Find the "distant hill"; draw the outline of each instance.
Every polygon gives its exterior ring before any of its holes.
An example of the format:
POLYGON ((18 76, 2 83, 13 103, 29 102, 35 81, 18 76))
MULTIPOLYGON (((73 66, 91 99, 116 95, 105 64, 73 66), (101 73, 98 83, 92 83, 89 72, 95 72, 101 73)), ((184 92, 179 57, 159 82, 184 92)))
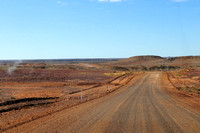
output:
MULTIPOLYGON (((121 60, 123 58, 96 58, 92 59, 46 59, 30 60, 20 60, 21 63, 53 63, 51 64, 58 63, 101 63, 115 61, 121 60)), ((15 63, 20 61, 18 60, 0 60, 0 64, 5 63, 15 63)))
POLYGON ((131 57, 127 59, 124 59, 117 61, 112 62, 104 63, 104 65, 111 66, 128 67, 136 67, 143 66, 147 67, 158 66, 164 65, 162 66, 170 66, 187 67, 200 67, 200 56, 189 56, 171 57, 163 57, 151 55, 147 56, 137 56, 131 57))
POLYGON ((171 65, 183 67, 190 67, 188 66, 195 67, 200 67, 200 56, 182 56, 178 57, 173 57, 164 59, 163 63, 166 65, 171 65))
POLYGON ((106 58, 86 59, 53 59, 29 60, 23 60, 19 62, 18 60, 0 60, 0 64, 2 64, 2 66, 6 66, 3 64, 10 64, 15 63, 22 64, 37 63, 38 66, 38 63, 51 64, 76 64, 81 63, 98 64, 99 67, 104 68, 111 68, 114 70, 120 70, 124 71, 129 70, 149 70, 151 69, 156 70, 172 68, 173 69, 181 68, 194 67, 200 67, 200 56, 190 56, 170 57, 162 57, 153 55, 150 55, 146 56, 136 56, 124 59, 120 58, 106 58))

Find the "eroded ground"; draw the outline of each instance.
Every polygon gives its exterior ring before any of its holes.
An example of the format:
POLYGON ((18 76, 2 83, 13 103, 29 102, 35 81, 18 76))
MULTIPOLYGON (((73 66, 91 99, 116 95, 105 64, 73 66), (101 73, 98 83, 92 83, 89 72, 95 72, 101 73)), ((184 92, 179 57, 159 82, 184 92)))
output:
POLYGON ((168 72, 169 76, 169 78, 171 82, 177 89, 189 94, 199 97, 200 95, 200 68, 192 68, 188 69, 184 69, 173 71, 168 72))
POLYGON ((108 94, 127 84, 128 82, 136 76, 142 74, 142 72, 133 73, 127 72, 113 72, 109 70, 97 70, 89 69, 82 70, 60 69, 21 69, 14 70, 11 75, 5 70, 0 70, 0 119, 1 117, 0 126, 1 129, 5 129, 21 123, 29 121, 52 113, 69 107, 75 105, 97 98, 108 94))
MULTIPOLYGON (((171 105, 172 103, 182 107, 181 109, 174 106, 170 106, 176 112, 180 112, 182 109, 190 107, 196 110, 198 115, 200 108, 199 100, 200 84, 200 69, 198 68, 185 69, 163 72, 158 71, 156 72, 134 72, 123 70, 118 71, 110 69, 104 69, 95 64, 78 63, 80 64, 64 65, 54 65, 38 64, 34 65, 30 64, 22 65, 12 72, 8 73, 7 68, 0 69, 0 131, 6 131, 15 127, 19 127, 24 124, 52 115, 53 116, 57 113, 64 111, 70 107, 108 95, 112 92, 116 92, 119 99, 114 98, 115 94, 110 99, 111 101, 105 101, 100 105, 102 106, 94 105, 100 109, 105 106, 106 109, 110 112, 107 117, 110 121, 119 126, 119 124, 112 120, 110 114, 112 109, 108 104, 116 108, 116 112, 121 116, 112 117, 121 123, 123 112, 127 113, 126 118, 130 114, 130 109, 134 111, 134 107, 139 111, 132 115, 136 116, 139 112, 143 111, 142 116, 138 115, 143 119, 137 118, 136 122, 146 122, 150 119, 151 115, 156 121, 156 112, 160 113, 159 120, 164 122, 160 124, 163 128, 156 128, 156 124, 153 124, 155 131, 165 131, 164 127, 172 120, 175 118, 171 110, 165 111, 160 107, 167 106, 164 103, 171 105), (144 112, 150 108, 146 108, 146 106, 150 107, 151 113, 146 113, 144 112), (122 96, 120 96, 121 88, 125 91, 122 96), (166 119, 163 115, 168 115, 171 119, 166 119), (161 99, 161 102, 157 101, 156 97, 161 99), (121 102, 124 104, 122 109, 118 108, 122 106, 121 102), (134 106, 128 107, 134 102, 134 106), (127 103, 122 99, 127 99, 127 103), (193 100, 190 96, 194 96, 193 100), (116 99, 113 103, 112 99, 116 99), (122 88, 128 88, 125 90, 122 88), (168 100, 169 97, 172 100, 168 100)), ((171 131, 182 131, 183 127, 174 127, 173 124, 170 124, 171 131)), ((184 123, 186 126, 192 119, 188 114, 188 109, 184 109, 188 116, 183 119, 190 121, 184 123)), ((101 110, 97 111, 92 108, 86 111, 92 112, 97 115, 101 110)), ((106 131, 114 131, 118 127, 110 126, 114 129, 103 129, 106 131)), ((92 125, 100 131, 99 121, 96 125, 92 125)), ((197 118, 194 124, 198 125, 200 120, 197 118)), ((137 131, 143 131, 139 125, 137 126, 137 131)), ((101 118, 94 116, 96 121, 101 118)), ((59 128, 57 130, 65 131, 65 129, 59 128)), ((178 121, 182 121, 180 117, 177 117, 178 121)), ((86 121, 90 121, 84 118, 85 116, 82 116, 86 121)), ((44 131, 42 126, 40 131, 44 131)), ((150 131, 149 129, 145 129, 145 131, 150 131)), ((145 127, 145 123, 141 126, 145 127)), ((105 111, 103 114, 107 115, 105 111)), ((126 131, 132 131, 132 129, 128 130, 126 131)), ((196 113, 192 115, 196 116, 196 113)), ((74 128, 73 130, 79 130, 74 128)), ((193 130, 196 131, 197 128, 193 130)), ((189 129, 188 131, 193 131, 189 129)))
POLYGON ((131 132, 144 133, 174 133, 178 132, 185 133, 196 133, 200 131, 200 102, 199 98, 186 95, 182 94, 179 90, 175 89, 168 79, 167 74, 160 72, 150 72, 138 76, 132 79, 128 84, 114 92, 108 95, 70 108, 59 111, 50 115, 45 116, 39 119, 35 119, 4 131, 8 133, 19 132, 67 132, 88 133, 92 132, 99 133, 103 133, 107 132, 110 133, 114 132, 127 133, 131 132))

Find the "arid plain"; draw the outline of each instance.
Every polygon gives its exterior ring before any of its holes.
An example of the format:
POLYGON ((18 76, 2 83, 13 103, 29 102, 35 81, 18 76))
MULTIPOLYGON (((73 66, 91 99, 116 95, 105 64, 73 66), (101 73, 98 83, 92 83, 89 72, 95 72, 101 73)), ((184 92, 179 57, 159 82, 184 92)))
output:
POLYGON ((200 56, 171 57, 165 58, 157 56, 137 56, 126 59, 63 60, 11 61, 0 61, 0 132, 86 132, 172 132, 200 132, 200 56))

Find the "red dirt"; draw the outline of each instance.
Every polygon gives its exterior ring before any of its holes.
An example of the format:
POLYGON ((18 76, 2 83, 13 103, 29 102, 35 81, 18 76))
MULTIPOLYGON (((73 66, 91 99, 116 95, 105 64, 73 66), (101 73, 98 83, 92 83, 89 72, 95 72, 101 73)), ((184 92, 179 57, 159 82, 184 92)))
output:
POLYGON ((199 100, 195 102, 195 98, 188 96, 179 95, 179 91, 174 88, 170 83, 167 77, 166 73, 156 72, 150 72, 152 73, 147 73, 141 76, 136 77, 136 80, 132 80, 127 85, 108 95, 64 110, 48 115, 39 119, 34 119, 24 123, 8 129, 3 131, 10 133, 15 132, 146 132, 150 133, 159 132, 198 132, 200 129, 199 125, 200 119, 200 111, 196 102, 200 103, 199 100))
POLYGON ((169 78, 169 79, 174 86, 176 88, 188 94, 198 97, 200 97, 200 73, 199 69, 195 68, 197 69, 192 68, 194 69, 183 69, 176 71, 172 71, 168 72, 169 78))
POLYGON ((200 98, 190 94, 184 92, 176 89, 176 88, 172 83, 169 78, 169 75, 167 73, 163 73, 164 77, 163 75, 162 83, 164 88, 167 93, 169 93, 173 100, 174 98, 175 102, 184 106, 188 106, 187 107, 189 106, 199 111, 200 109, 200 98))
MULTIPOLYGON (((35 106, 29 107, 25 109, 15 110, 3 113, 0 114, 1 120, 0 128, 4 128, 11 127, 11 126, 43 116, 47 115, 56 111, 61 110, 80 103, 81 88, 83 91, 83 97, 84 97, 82 102, 85 102, 96 98, 101 97, 112 92, 126 84, 134 77, 137 75, 133 74, 135 75, 131 75, 127 74, 129 75, 120 76, 120 78, 116 78, 114 81, 106 83, 106 82, 102 83, 98 83, 99 85, 94 84, 79 85, 71 84, 69 85, 62 82, 35 82, 31 83, 27 82, 18 82, 0 83, 4 88, 3 90, 7 89, 7 93, 11 93, 13 97, 17 99, 27 97, 61 97, 58 99, 54 100, 54 104, 39 106, 35 106), (119 85, 117 85, 113 82, 117 81, 119 85), (13 89, 8 89, 11 87, 13 89), (74 93, 69 93, 72 92, 74 93)), ((97 79, 93 79, 94 82, 97 79)), ((112 76, 111 79, 113 78, 112 76)))

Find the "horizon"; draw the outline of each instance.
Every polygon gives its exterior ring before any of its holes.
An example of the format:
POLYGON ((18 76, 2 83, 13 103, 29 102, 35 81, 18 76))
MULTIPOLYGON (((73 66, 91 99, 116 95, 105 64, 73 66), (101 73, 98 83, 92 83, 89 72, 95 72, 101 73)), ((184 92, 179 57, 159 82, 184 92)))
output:
POLYGON ((75 0, 71 1, 67 0, 49 0, 51 1, 31 0, 27 1, 21 0, 8 1, 0 1, 1 8, 0 9, 0 45, 1 47, 0 60, 24 60, 57 59, 69 59, 120 58, 127 58, 140 55, 158 55, 162 57, 172 57, 194 55, 192 56, 199 55, 200 47, 200 40, 199 36, 200 32, 200 16, 200 1, 196 0, 167 0, 159 1, 155 0, 151 1, 139 0, 141 1, 129 0, 75 0))
POLYGON ((133 56, 122 58, 114 57, 116 58, 97 58, 99 57, 95 58, 48 58, 44 59, 46 58, 42 59, 43 58, 39 59, 40 58, 36 59, 0 59, 0 61, 38 61, 42 60, 40 61, 47 60, 47 61, 50 60, 48 61, 55 60, 96 60, 101 59, 99 60, 103 59, 107 60, 112 59, 110 60, 115 59, 121 59, 119 60, 124 59, 126 59, 134 57, 149 56, 156 56, 164 58, 168 58, 183 57, 199 57, 200 55, 194 55, 178 56, 167 56, 151 55, 135 55, 137 56, 133 56))

